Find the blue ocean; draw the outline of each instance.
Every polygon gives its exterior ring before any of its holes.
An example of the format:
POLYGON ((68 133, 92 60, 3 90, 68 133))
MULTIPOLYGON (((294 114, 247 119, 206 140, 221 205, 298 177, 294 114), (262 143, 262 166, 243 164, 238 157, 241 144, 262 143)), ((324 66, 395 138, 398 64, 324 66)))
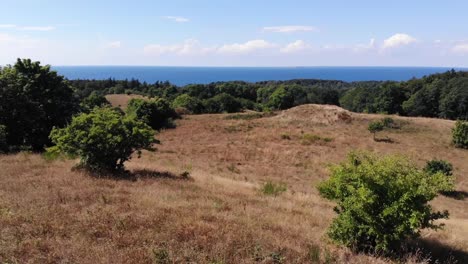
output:
MULTIPOLYGON (((397 81, 404 81, 415 77, 419 78, 426 75, 444 72, 452 68, 434 67, 174 67, 152 66, 56 66, 52 68, 69 79, 104 79, 113 78, 117 80, 130 79, 134 78, 144 82, 153 83, 157 81, 167 81, 180 86, 196 83, 203 84, 220 81, 232 81, 237 80, 251 82, 274 80, 308 79, 340 80, 349 82, 354 81, 369 81, 373 80, 380 81, 388 80, 397 81)), ((455 70, 468 70, 461 68, 455 68, 455 70)))

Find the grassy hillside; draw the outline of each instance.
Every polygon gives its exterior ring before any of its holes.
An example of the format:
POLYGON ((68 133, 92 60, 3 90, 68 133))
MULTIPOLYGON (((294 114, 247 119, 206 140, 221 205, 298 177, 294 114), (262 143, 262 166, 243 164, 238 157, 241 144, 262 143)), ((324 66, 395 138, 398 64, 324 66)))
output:
MULTIPOLYGON (((444 230, 424 232, 419 243, 423 251, 432 251, 435 258, 458 260, 460 264, 468 262, 468 151, 454 148, 450 143, 450 134, 454 121, 434 119, 393 117, 402 128, 381 132, 377 136, 391 139, 392 143, 374 141, 367 129, 368 122, 384 116, 351 113, 335 106, 302 105, 268 117, 253 113, 186 116, 177 122, 177 128, 161 132, 157 137, 162 143, 154 153, 144 153, 141 159, 134 159, 126 165, 132 174, 132 178, 119 180, 92 177, 81 172, 71 170, 76 161, 46 161, 38 154, 0 155, 0 262, 64 263, 304 263, 386 263, 392 260, 353 253, 330 243, 324 233, 334 215, 333 204, 319 197, 316 187, 318 182, 328 177, 327 165, 343 160, 348 152, 356 149, 373 151, 379 153, 403 153, 423 167, 427 160, 435 158, 449 160, 453 165, 459 199, 441 196, 432 203, 437 210, 448 209, 451 215, 444 230), (260 190, 266 181, 288 186, 286 192, 277 196, 264 195, 260 190), (191 174, 189 179, 183 177, 184 172, 191 174)), ((414 253, 404 261, 412 263, 423 260, 414 253)), ((124 106, 123 99, 108 98, 113 104, 124 106)))

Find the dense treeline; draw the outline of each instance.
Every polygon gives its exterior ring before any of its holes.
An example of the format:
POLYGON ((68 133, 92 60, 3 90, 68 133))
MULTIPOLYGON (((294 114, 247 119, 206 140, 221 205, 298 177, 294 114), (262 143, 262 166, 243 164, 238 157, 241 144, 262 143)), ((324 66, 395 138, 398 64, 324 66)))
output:
POLYGON ((136 80, 67 80, 50 69, 50 66, 44 66, 26 59, 17 61, 16 65, 3 67, 0 71, 0 149, 30 149, 39 151, 52 143, 48 136, 53 127, 62 127, 71 121, 72 116, 82 113, 90 113, 96 107, 110 107, 103 95, 129 93, 145 95, 153 98, 150 102, 138 101, 132 102, 127 114, 139 118, 154 129, 160 129, 173 126, 172 120, 182 113, 207 113, 236 112, 247 109, 263 111, 287 109, 298 105, 310 103, 339 105, 352 111, 361 112, 394 114, 468 120, 468 72, 457 72, 453 70, 403 82, 352 82, 306 79, 283 81, 268 81, 253 83, 240 81, 218 82, 207 84, 194 84, 178 87, 166 81, 150 84, 136 80))
POLYGON ((150 84, 136 80, 75 80, 69 81, 79 98, 84 98, 95 92, 102 95, 116 93, 133 93, 163 98, 173 103, 175 107, 184 108, 192 113, 236 112, 242 109, 262 110, 269 109, 285 109, 299 105, 309 103, 338 105, 355 112, 398 114, 412 116, 437 117, 451 119, 468 119, 468 72, 457 72, 452 70, 444 73, 431 75, 418 79, 414 79, 404 82, 379 81, 351 82, 309 79, 284 81, 269 81, 250 83, 241 81, 221 82, 206 84, 194 84, 178 87, 168 82, 158 82, 150 84))

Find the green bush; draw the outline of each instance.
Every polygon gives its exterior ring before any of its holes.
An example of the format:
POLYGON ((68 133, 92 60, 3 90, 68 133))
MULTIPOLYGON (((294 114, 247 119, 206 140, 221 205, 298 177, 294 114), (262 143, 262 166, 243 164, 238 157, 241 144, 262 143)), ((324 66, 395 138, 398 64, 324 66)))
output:
POLYGON ((338 214, 329 228, 328 235, 335 241, 356 250, 373 251, 377 253, 390 253, 400 249, 401 245, 408 239, 419 235, 420 229, 427 228, 436 229, 442 227, 433 222, 438 219, 448 218, 448 212, 433 212, 431 207, 428 203, 437 196, 439 192, 452 189, 453 185, 451 177, 447 177, 441 173, 430 174, 414 166, 407 158, 399 156, 387 156, 380 158, 368 153, 350 153, 346 162, 331 167, 331 177, 317 187, 322 196, 337 203, 335 210, 338 214))
POLYGON ((384 130, 384 126, 383 122, 379 121, 374 121, 370 123, 369 124, 368 129, 373 135, 373 139, 376 140, 376 133, 384 130))
POLYGON ((265 195, 276 196, 277 196, 281 194, 282 193, 287 191, 287 189, 286 185, 281 183, 279 184, 269 181, 262 186, 261 192, 265 195))
POLYGON ((468 121, 464 121, 458 120, 460 121, 457 121, 455 126, 453 130, 452 131, 452 141, 453 143, 456 147, 468 149, 468 121))
POLYGON ((222 112, 233 113, 238 112, 242 110, 242 105, 240 101, 236 98, 228 94, 224 93, 222 93, 203 101, 205 112, 210 113, 224 113, 222 112))
POLYGON ((450 176, 452 175, 453 167, 451 163, 447 162, 448 161, 434 159, 427 162, 425 167, 424 170, 425 171, 431 174, 441 173, 445 175, 450 176))
POLYGON ((148 125, 154 129, 159 130, 163 128, 173 128, 174 126, 173 120, 179 116, 177 114, 168 101, 162 98, 155 98, 150 100, 138 99, 131 99, 128 104, 126 111, 128 115, 136 118, 144 122, 148 125))
POLYGON ((381 122, 382 122, 383 126, 387 128, 393 128, 395 123, 394 119, 393 119, 389 117, 384 117, 386 118, 383 118, 381 122))
POLYGON ((2 125, 0 125, 0 153, 4 153, 8 151, 7 136, 6 126, 2 125))
POLYGON ((195 97, 193 97, 187 94, 182 94, 175 98, 172 104, 173 108, 182 108, 186 109, 191 113, 195 114, 199 114, 203 112, 204 111, 204 107, 201 100, 195 97))
POLYGON ((100 107, 111 106, 110 102, 103 96, 95 92, 92 92, 89 96, 83 99, 80 104, 81 111, 87 113, 91 112, 95 107, 100 107))
POLYGON ((91 170, 102 171, 110 171, 123 170, 125 161, 129 160, 136 150, 139 156, 142 149, 151 150, 152 143, 156 142, 154 136, 152 129, 142 122, 126 116, 121 112, 111 108, 96 108, 89 114, 84 113, 73 118, 71 123, 66 127, 62 129, 54 128, 51 133, 50 137, 56 145, 48 149, 48 152, 54 154, 63 153, 72 157, 79 157, 83 166, 91 170))

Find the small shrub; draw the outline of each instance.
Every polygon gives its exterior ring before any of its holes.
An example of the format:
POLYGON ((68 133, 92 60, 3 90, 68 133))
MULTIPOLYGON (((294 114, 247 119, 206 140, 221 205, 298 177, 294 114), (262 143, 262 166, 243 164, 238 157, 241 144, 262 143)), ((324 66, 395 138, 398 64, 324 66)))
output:
POLYGON ((283 133, 285 134, 281 134, 281 139, 286 140, 291 140, 291 136, 289 134, 283 133))
POLYGON ((262 188, 261 191, 264 195, 275 196, 275 197, 287 191, 287 189, 286 185, 281 183, 279 184, 269 181, 265 183, 262 188))
POLYGON ((88 97, 84 98, 80 104, 80 108, 82 112, 88 113, 96 107, 102 107, 111 106, 110 102, 103 96, 95 92, 92 92, 88 97))
POLYGON ((125 161, 129 160, 135 151, 140 155, 142 149, 151 150, 152 143, 155 143, 154 134, 152 129, 142 122, 123 115, 123 113, 111 108, 96 108, 89 114, 84 113, 73 118, 71 124, 62 129, 53 128, 50 137, 56 146, 49 148, 47 152, 56 154, 63 153, 72 157, 80 157, 82 165, 86 168, 95 171, 114 171, 123 169, 125 161))
POLYGON ((335 210, 338 214, 329 228, 328 234, 332 240, 356 250, 372 251, 378 253, 391 253, 399 249, 407 239, 417 237, 421 229, 426 228, 438 229, 442 226, 433 222, 438 219, 448 218, 448 212, 433 212, 429 202, 437 196, 439 192, 453 189, 453 179, 440 173, 430 174, 414 166, 407 158, 399 156, 387 156, 379 158, 371 154, 363 153, 350 153, 347 161, 332 167, 330 179, 321 183, 318 187, 320 194, 324 197, 337 203, 335 210))
POLYGON ((228 165, 227 168, 230 172, 238 174, 240 173, 240 171, 236 166, 235 164, 230 164, 232 165, 228 165))
POLYGON ((439 160, 436 159, 428 161, 424 169, 424 171, 425 171, 431 174, 442 173, 447 176, 451 176, 452 174, 453 168, 452 164, 444 160, 439 160))
POLYGON ((168 251, 166 249, 160 248, 158 249, 153 249, 152 254, 153 252, 153 256, 154 262, 156 264, 167 264, 171 263, 168 251))
POLYGON ((306 134, 302 134, 301 140, 301 144, 304 145, 310 145, 317 142, 323 142, 327 143, 333 141, 333 139, 328 137, 322 137, 317 135, 305 133, 306 134))
POLYGON ((320 263, 320 247, 316 245, 312 244, 314 245, 309 245, 308 252, 308 259, 310 263, 316 263, 316 264, 320 263))
POLYGON ((374 121, 370 123, 369 124, 368 129, 373 135, 374 142, 376 139, 376 133, 384 130, 384 124, 380 121, 374 121))
POLYGON ((468 149, 468 121, 464 121, 458 120, 460 121, 457 121, 455 126, 453 130, 452 131, 452 141, 455 146, 459 148, 461 148, 468 149))
POLYGON ((394 119, 393 119, 389 117, 384 117, 386 118, 383 118, 381 122, 382 122, 383 126, 387 128, 393 128, 393 127, 395 123, 394 119))

